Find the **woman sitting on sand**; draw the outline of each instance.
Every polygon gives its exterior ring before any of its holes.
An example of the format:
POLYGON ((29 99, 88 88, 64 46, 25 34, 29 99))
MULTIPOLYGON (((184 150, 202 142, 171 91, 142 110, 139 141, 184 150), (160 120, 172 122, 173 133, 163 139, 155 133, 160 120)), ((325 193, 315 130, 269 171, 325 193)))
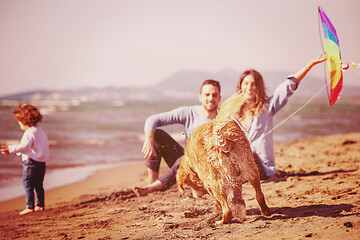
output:
POLYGON ((294 92, 297 88, 300 82, 310 70, 314 66, 326 60, 326 56, 320 53, 320 56, 310 61, 305 67, 301 68, 298 72, 293 75, 288 77, 287 80, 278 86, 271 97, 267 97, 263 79, 260 73, 254 69, 246 70, 240 77, 237 87, 237 91, 243 93, 247 101, 241 106, 242 112, 239 119, 239 123, 246 135, 250 143, 259 171, 261 179, 267 179, 276 174, 274 155, 274 147, 272 130, 273 128, 273 117, 280 109, 286 105, 288 99, 294 92))

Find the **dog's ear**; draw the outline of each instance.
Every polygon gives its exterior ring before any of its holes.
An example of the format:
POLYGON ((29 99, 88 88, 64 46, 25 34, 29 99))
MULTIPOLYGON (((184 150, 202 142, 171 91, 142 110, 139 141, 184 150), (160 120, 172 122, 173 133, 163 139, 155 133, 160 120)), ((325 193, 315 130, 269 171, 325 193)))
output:
POLYGON ((241 108, 241 107, 245 102, 246 101, 241 91, 239 91, 223 102, 220 108, 217 118, 219 120, 231 117, 232 116, 236 117, 241 108))

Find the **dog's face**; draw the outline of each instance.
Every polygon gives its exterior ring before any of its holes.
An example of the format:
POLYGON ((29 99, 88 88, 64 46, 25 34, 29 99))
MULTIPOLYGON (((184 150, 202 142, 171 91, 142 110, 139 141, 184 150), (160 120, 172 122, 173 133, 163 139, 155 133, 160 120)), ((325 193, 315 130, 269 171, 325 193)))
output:
POLYGON ((191 164, 193 163, 192 161, 188 159, 186 154, 181 158, 181 163, 177 172, 176 179, 177 177, 178 188, 181 195, 184 195, 184 189, 182 184, 184 183, 191 187, 193 195, 196 199, 200 197, 207 192, 203 184, 195 170, 193 169, 191 164))

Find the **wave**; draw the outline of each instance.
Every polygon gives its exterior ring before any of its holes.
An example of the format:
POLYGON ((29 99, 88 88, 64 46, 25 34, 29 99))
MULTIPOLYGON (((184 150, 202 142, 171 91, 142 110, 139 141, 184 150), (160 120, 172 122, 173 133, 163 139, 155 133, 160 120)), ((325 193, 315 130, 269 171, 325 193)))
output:
POLYGON ((106 144, 107 140, 100 138, 93 138, 95 139, 79 140, 75 140, 65 141, 49 140, 49 145, 52 147, 70 146, 102 146, 106 144))
MULTIPOLYGON (((73 145, 92 146, 102 146, 106 144, 107 140, 99 138, 91 139, 76 141, 63 141, 53 140, 49 140, 49 146, 51 147, 62 146, 73 145)), ((20 143, 20 140, 16 139, 0 139, 0 144, 3 145, 16 145, 20 143)))

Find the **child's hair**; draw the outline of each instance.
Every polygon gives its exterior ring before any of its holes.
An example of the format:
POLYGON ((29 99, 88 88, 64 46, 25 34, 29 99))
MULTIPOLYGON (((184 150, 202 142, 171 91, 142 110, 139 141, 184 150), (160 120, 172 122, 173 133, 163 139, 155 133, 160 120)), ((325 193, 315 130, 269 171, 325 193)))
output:
POLYGON ((31 127, 36 125, 36 124, 42 120, 42 116, 40 112, 35 106, 28 104, 19 104, 18 108, 13 111, 13 114, 17 121, 21 122, 23 125, 31 127))

